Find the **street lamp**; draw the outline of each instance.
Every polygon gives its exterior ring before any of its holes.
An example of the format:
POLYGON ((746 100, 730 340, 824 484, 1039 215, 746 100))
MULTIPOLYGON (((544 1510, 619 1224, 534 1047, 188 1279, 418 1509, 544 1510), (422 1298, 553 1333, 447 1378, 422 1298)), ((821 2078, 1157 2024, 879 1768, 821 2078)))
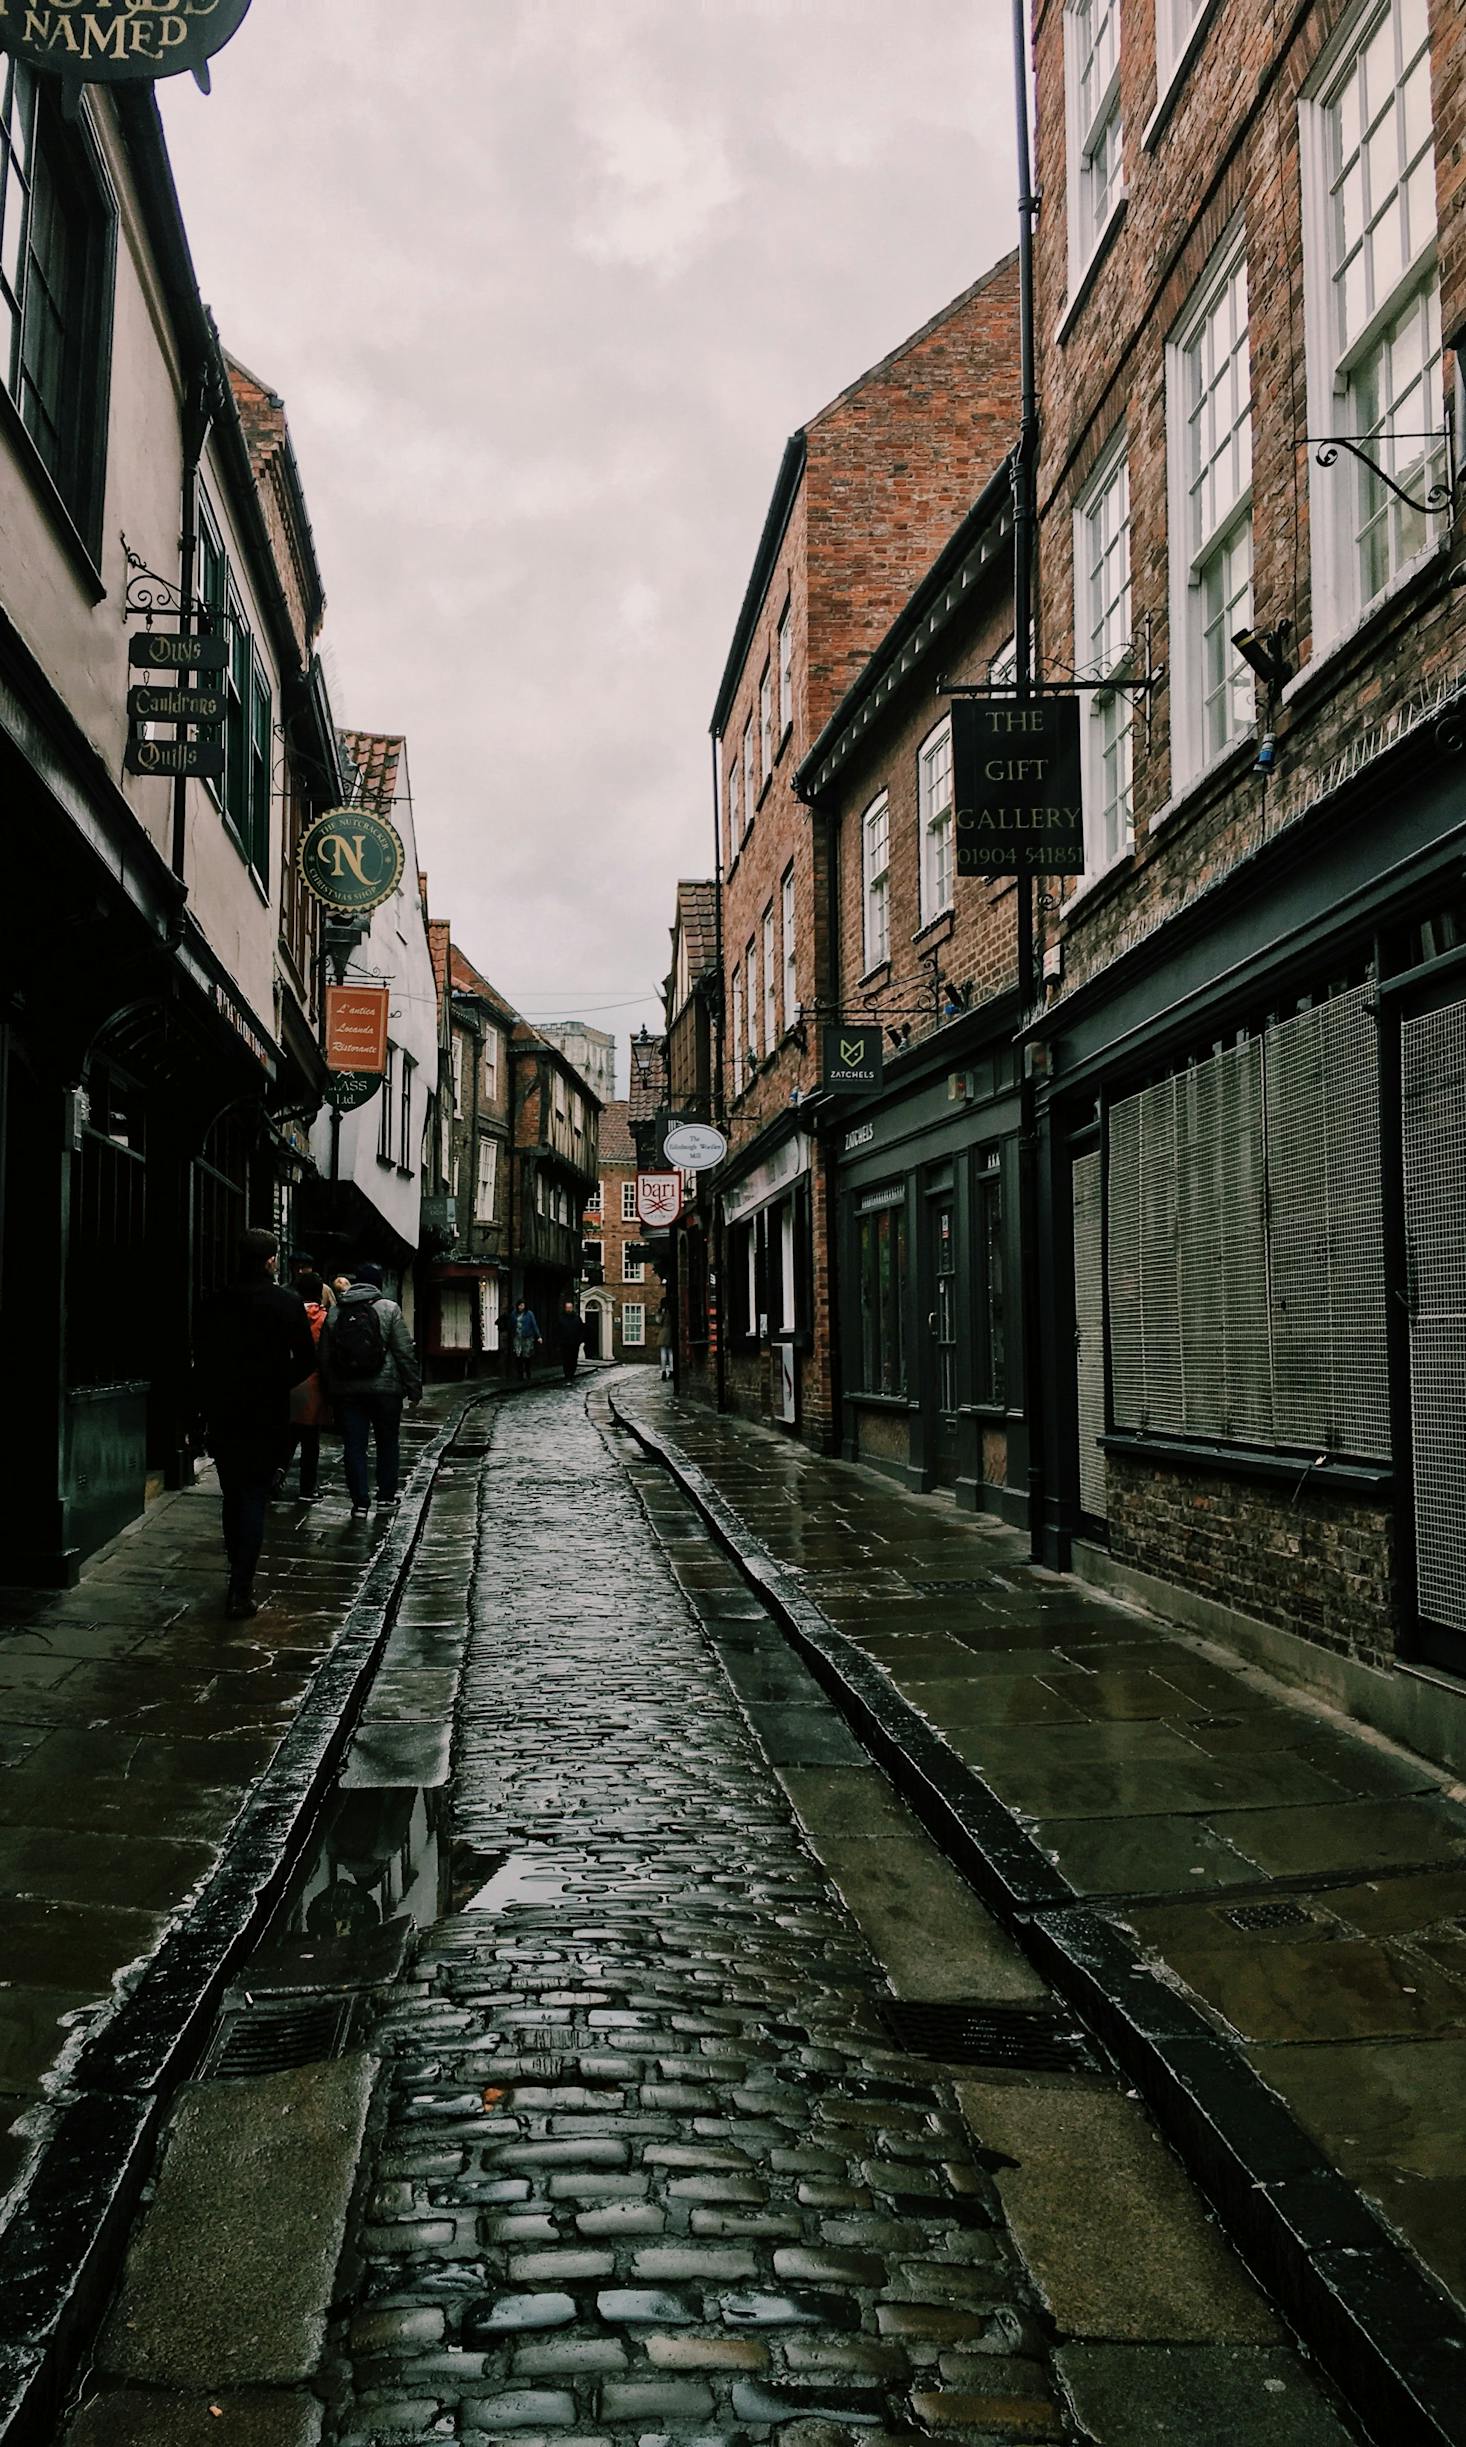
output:
POLYGON ((644 1022, 638 1033, 631 1041, 631 1059, 638 1083, 644 1090, 651 1085, 655 1061, 660 1048, 644 1022))

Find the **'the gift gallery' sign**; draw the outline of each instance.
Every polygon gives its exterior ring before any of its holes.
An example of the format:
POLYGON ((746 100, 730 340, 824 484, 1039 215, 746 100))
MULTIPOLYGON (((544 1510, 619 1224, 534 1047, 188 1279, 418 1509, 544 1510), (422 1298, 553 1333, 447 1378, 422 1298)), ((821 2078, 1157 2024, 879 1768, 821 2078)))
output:
POLYGON ((1085 864, 1078 701, 1074 696, 1044 695, 1022 704, 1006 698, 958 699, 951 708, 957 875, 961 876, 1083 873, 1085 864))
POLYGON ((252 0, 48 0, 0 0, 0 51, 9 51, 35 67, 78 83, 145 81, 192 71, 207 85, 207 61, 235 35, 252 0))

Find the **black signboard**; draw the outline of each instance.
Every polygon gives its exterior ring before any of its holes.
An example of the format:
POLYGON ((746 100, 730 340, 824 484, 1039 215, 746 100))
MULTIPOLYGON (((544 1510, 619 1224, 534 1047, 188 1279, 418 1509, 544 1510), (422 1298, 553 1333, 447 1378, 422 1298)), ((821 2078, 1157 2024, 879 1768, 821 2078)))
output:
POLYGON ((345 915, 370 912, 398 889, 405 869, 405 847, 394 826, 385 817, 361 807, 337 807, 319 816, 304 833, 298 851, 298 870, 311 893, 330 911, 345 915))
POLYGON ((223 635, 185 635, 180 633, 147 631, 133 634, 129 647, 129 662, 133 667, 157 670, 199 670, 222 671, 227 668, 229 656, 228 639, 223 635))
POLYGON ((125 768, 129 773, 153 776, 181 776, 215 779, 222 778, 225 768, 225 752, 222 745, 210 742, 142 739, 133 737, 128 739, 125 755, 125 768))
POLYGON ((957 874, 963 876, 1080 874, 1085 867, 1080 758, 1080 716, 1077 696, 1043 695, 1021 704, 1010 698, 958 698, 951 707, 957 874))
MULTIPOLYGON (((366 1104, 383 1084, 379 1074, 333 1072, 328 1076, 325 1086, 326 1100, 340 1112, 349 1112, 366 1104)), ((451 1230, 453 1222, 452 1211, 443 1220, 451 1230)), ((452 1200, 441 1202, 452 1210, 452 1200)))
POLYGON ((884 1046, 880 1025, 872 1023, 857 1025, 827 1025, 823 1032, 822 1085, 835 1091, 868 1091, 880 1088, 883 1082, 884 1046))
POLYGON ((128 690, 127 708, 130 719, 141 722, 183 723, 216 728, 226 721, 229 702, 224 691, 218 688, 191 689, 139 686, 128 690))
POLYGON ((11 51, 31 65, 76 83, 152 81, 188 70, 208 89, 207 61, 238 31, 252 0, 125 0, 0 0, 0 51, 11 51))

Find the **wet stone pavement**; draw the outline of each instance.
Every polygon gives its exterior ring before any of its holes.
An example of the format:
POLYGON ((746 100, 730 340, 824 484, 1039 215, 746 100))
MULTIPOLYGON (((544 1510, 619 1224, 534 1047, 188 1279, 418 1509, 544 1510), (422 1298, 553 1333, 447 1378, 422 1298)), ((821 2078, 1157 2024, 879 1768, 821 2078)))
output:
MULTIPOLYGON (((454 1851, 465 1907, 430 1928, 372 2028, 385 2102, 361 2188, 353 2305, 340 2361, 323 2379, 332 2447, 384 2447, 431 2438, 604 2447, 777 2439, 798 2447, 939 2437, 991 2445, 1082 2439, 1340 2447, 1345 2435, 1208 2226, 1180 2252, 1201 2310, 1176 2328, 1164 2270, 1151 2320, 1121 2334, 1219 2339, 1174 2367, 1152 2356, 1128 2411, 1080 2427, 1071 2406, 1086 2393, 1100 2409, 1132 2385, 1123 2357, 1063 2372, 1061 2349, 1006 2216, 997 2178, 1015 2159, 970 2129, 957 2073, 896 2049, 877 2011, 889 1981, 803 1834, 753 1724, 765 1725, 803 1776, 865 1797, 879 1780, 834 1714, 789 1691, 765 1620, 663 1474, 613 1428, 599 1387, 542 1395, 497 1415, 482 1475, 478 1594, 459 1696, 453 1779, 454 1851), (1175 2428, 1171 2399, 1194 2384, 1199 2398, 1175 2428), (718 1654, 742 1665, 736 1697, 718 1654)), ((1099 2074, 1065 2092, 1076 2119, 1071 2193, 1111 2111, 1139 2116, 1099 2074)), ((1032 1974, 995 1953, 993 1994, 1032 1995, 1032 1974)), ((1017 2119, 1040 2102, 1019 2082, 986 2094, 1017 2119)))

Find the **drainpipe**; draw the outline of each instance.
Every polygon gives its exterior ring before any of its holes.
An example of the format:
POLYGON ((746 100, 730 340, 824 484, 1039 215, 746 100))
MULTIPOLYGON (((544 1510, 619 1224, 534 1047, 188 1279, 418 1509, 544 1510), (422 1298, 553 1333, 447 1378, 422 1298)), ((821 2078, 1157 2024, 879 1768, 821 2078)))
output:
MULTIPOLYGON (((1012 0, 1012 35, 1017 166, 1020 374, 1020 430, 1011 463, 1013 497, 1015 688, 1019 703, 1026 701, 1033 684, 1032 630, 1034 564, 1037 536, 1035 465, 1039 438, 1035 361, 1032 238, 1038 203, 1032 188, 1026 12, 1027 0, 1012 0)), ((1024 1046, 1020 1076, 1020 1275, 1030 1550, 1035 1560, 1042 1559, 1045 1492, 1041 1353, 1040 1347, 1042 1294, 1037 1239, 1039 1156, 1036 1088, 1024 1046)), ((1025 1025, 1037 994, 1034 879, 1020 875, 1016 887, 1016 958, 1020 1026, 1025 1025)))
MULTIPOLYGON (((822 1112, 815 1132, 821 1155, 820 1187, 824 1202, 827 1300, 829 1322, 828 1353, 831 1412, 828 1449, 837 1457, 843 1450, 843 1382, 837 1192, 839 1117, 822 1112)), ((837 1021, 843 1009, 839 871, 839 817, 835 804, 810 797, 811 817, 823 826, 826 867, 826 920, 829 938, 826 967, 837 1021)), ((813 1238, 814 1210, 811 1196, 810 1227, 813 1238)), ((814 1282, 813 1252, 811 1248, 809 1274, 814 1282)))
MULTIPOLYGON (((725 1121, 723 1085, 725 987, 724 982, 723 883, 719 738, 715 732, 711 741, 715 898, 715 949, 716 999, 710 1012, 712 1041, 711 1102, 714 1121, 721 1127, 725 1121)), ((725 1240, 721 1196, 715 1192, 713 1206, 713 1251, 715 1282, 714 1319, 716 1338, 715 1386, 717 1411, 727 1411, 727 1397, 725 1240)))

